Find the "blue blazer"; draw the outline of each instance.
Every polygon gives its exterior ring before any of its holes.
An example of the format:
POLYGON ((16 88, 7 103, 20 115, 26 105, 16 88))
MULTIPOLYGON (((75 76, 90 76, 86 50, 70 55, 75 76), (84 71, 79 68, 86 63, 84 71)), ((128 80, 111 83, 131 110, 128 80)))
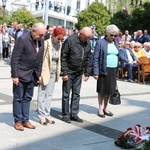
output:
MULTIPOLYGON (((20 30, 17 30, 14 36, 14 39, 17 40, 18 34, 20 30)), ((28 32, 30 31, 26 29, 23 29, 22 35, 28 32)))
POLYGON ((34 77, 35 80, 39 80, 39 78, 41 74, 42 63, 44 48, 44 40, 38 41, 39 49, 39 50, 37 53, 36 51, 33 38, 32 37, 31 32, 28 32, 21 36, 16 40, 12 55, 11 62, 11 77, 14 78, 19 78, 20 81, 25 82, 29 82, 34 77))
MULTIPOLYGON (((128 62, 129 64, 128 56, 126 50, 126 48, 123 48, 119 50, 119 61, 123 61, 125 63, 121 63, 121 66, 119 67, 124 67, 128 62)), ((134 54, 130 48, 129 51, 129 52, 134 62, 135 61, 137 60, 134 54)))
MULTIPOLYGON (((99 39, 97 43, 96 44, 95 51, 94 51, 93 66, 93 74, 96 75, 107 75, 106 66, 107 68, 107 57, 108 41, 107 42, 106 38, 102 39, 99 39)), ((119 52, 119 48, 118 45, 116 41, 114 41, 114 43, 116 47, 118 50, 119 52)))

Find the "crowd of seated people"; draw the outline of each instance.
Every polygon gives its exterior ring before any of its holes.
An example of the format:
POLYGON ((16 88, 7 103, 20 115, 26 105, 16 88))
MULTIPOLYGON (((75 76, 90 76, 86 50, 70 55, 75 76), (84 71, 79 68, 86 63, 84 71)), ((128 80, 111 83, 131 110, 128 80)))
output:
POLYGON ((137 70, 138 65, 137 63, 137 59, 134 54, 130 47, 130 42, 128 41, 127 40, 124 44, 123 49, 122 47, 119 51, 119 60, 120 62, 119 67, 122 68, 127 71, 127 77, 123 80, 127 80, 129 82, 133 82, 134 79, 135 81, 135 71, 133 70, 137 70))
POLYGON ((128 81, 130 82, 137 81, 137 76, 138 62, 138 58, 143 57, 145 57, 150 58, 150 42, 146 42, 142 45, 141 43, 137 42, 134 43, 134 47, 129 46, 131 45, 130 43, 132 42, 126 41, 122 47, 121 49, 120 47, 119 54, 119 61, 120 63, 119 67, 124 69, 127 73, 126 77, 125 77, 124 81, 128 81))
POLYGON ((148 30, 145 29, 144 32, 142 30, 138 30, 132 33, 134 34, 132 35, 131 36, 128 30, 125 30, 124 34, 120 33, 116 39, 117 43, 118 41, 119 49, 119 68, 121 68, 121 72, 123 70, 125 74, 123 75, 125 76, 118 76, 121 78, 125 81, 127 81, 132 82, 137 81, 137 76, 138 62, 138 58, 143 57, 145 57, 150 58, 150 35, 148 34, 148 30))

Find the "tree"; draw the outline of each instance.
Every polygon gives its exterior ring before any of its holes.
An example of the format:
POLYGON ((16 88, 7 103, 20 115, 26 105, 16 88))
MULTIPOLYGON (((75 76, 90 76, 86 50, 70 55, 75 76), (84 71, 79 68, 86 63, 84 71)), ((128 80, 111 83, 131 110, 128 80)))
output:
POLYGON ((14 12, 12 15, 11 21, 13 22, 16 21, 19 23, 21 23, 25 25, 26 23, 30 28, 34 23, 38 22, 36 18, 29 12, 31 11, 29 11, 25 8, 21 8, 23 9, 19 9, 19 10, 14 12))
POLYGON ((148 4, 148 2, 143 5, 143 6, 145 10, 143 13, 143 15, 144 19, 143 17, 144 23, 142 23, 143 25, 143 29, 147 29, 150 33, 150 23, 149 25, 150 17, 150 11, 149 13, 150 7, 150 1, 148 4))
POLYGON ((150 12, 149 14, 150 6, 150 2, 145 2, 147 3, 144 3, 142 7, 135 7, 134 9, 132 8, 131 14, 126 13, 122 12, 121 11, 114 14, 111 20, 111 23, 115 24, 119 27, 122 32, 124 32, 127 28, 132 34, 135 30, 136 31, 140 29, 141 30, 147 29, 149 32, 150 30, 149 22, 150 18, 150 12))
POLYGON ((77 15, 78 23, 75 24, 76 28, 80 29, 79 30, 85 26, 91 26, 92 22, 93 24, 93 21, 96 27, 96 31, 99 35, 103 33, 105 30, 106 26, 110 24, 110 19, 111 19, 110 15, 107 11, 105 6, 101 3, 97 2, 93 2, 88 8, 84 10, 80 13, 77 15))
POLYGON ((150 2, 149 4, 148 2, 144 4, 143 7, 139 8, 135 8, 137 9, 133 10, 132 14, 131 29, 133 31, 140 30, 138 29, 142 30, 146 29, 150 31, 150 24, 149 26, 150 14, 149 12, 150 8, 150 2))
POLYGON ((131 15, 128 14, 124 12, 120 11, 115 14, 113 16, 111 20, 111 24, 114 24, 123 32, 128 29, 128 31, 131 25, 131 15))
MULTIPOLYGON (((6 9, 4 13, 5 21, 4 19, 5 23, 10 24, 10 18, 8 14, 8 11, 6 9)), ((3 22, 3 9, 0 5, 0 24, 4 23, 3 22)))
POLYGON ((140 8, 135 8, 137 9, 133 10, 132 15, 131 25, 131 29, 129 29, 133 32, 136 31, 140 29, 143 29, 142 25, 143 27, 143 12, 144 10, 140 8))

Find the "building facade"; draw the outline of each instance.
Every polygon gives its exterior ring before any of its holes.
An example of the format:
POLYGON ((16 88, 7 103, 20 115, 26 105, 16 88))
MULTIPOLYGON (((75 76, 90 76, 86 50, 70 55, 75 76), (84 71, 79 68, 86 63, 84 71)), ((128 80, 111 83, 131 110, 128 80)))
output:
MULTIPOLYGON (((23 7, 25 7, 37 18, 43 18, 43 21, 44 19, 46 25, 50 24, 51 25, 60 25, 69 28, 74 28, 75 23, 77 22, 77 17, 76 19, 77 14, 88 7, 91 3, 96 1, 96 0, 7 0, 7 3, 6 8, 11 14, 15 11, 23 7), (36 3, 37 2, 39 3, 36 3)), ((103 2, 107 0, 105 0, 98 0, 97 1, 105 3, 103 2)))
MULTIPOLYGON (((120 3, 120 5, 128 9, 132 6, 129 4, 133 1, 131 0, 120 0, 122 1, 116 0, 7 0, 7 2, 6 9, 11 13, 23 7, 25 7, 37 18, 41 18, 45 21, 45 25, 49 25, 47 24, 54 25, 60 25, 69 28, 74 28, 74 26, 77 21, 77 14, 88 7, 92 2, 100 2, 104 4, 105 7, 106 5, 107 10, 111 12, 113 15, 117 10, 117 4, 120 3)), ((142 0, 132 0, 135 1, 139 2, 142 0)), ((143 2, 150 1, 148 0, 143 0, 143 2)), ((1 0, 0 2, 0 6, 2 4, 1 0)))

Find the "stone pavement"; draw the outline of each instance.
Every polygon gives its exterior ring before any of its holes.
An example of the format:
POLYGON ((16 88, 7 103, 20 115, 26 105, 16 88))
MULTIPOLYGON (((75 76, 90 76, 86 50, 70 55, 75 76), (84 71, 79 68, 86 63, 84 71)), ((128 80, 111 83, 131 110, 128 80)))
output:
POLYGON ((112 117, 101 118, 97 116, 98 108, 96 89, 96 81, 91 77, 88 82, 83 82, 82 87, 81 94, 80 109, 79 116, 84 119, 84 123, 79 123, 73 122, 70 124, 61 121, 61 78, 57 84, 56 82, 55 90, 53 98, 51 105, 52 107, 51 114, 56 123, 57 124, 44 126, 38 123, 38 119, 36 111, 36 107, 37 87, 35 88, 34 95, 31 105, 30 118, 32 123, 36 125, 36 130, 26 129, 23 131, 19 131, 15 130, 13 126, 12 107, 12 82, 10 76, 10 70, 9 61, 5 60, 0 62, 0 150, 48 150, 113 150, 118 150, 121 148, 114 146, 114 140, 118 138, 119 135, 129 127, 132 127, 137 124, 141 124, 143 127, 150 126, 149 120, 150 114, 150 102, 150 88, 149 84, 141 84, 118 81, 119 90, 121 94, 122 104, 114 106, 115 105, 109 105, 110 110, 114 113, 114 116, 112 117))

